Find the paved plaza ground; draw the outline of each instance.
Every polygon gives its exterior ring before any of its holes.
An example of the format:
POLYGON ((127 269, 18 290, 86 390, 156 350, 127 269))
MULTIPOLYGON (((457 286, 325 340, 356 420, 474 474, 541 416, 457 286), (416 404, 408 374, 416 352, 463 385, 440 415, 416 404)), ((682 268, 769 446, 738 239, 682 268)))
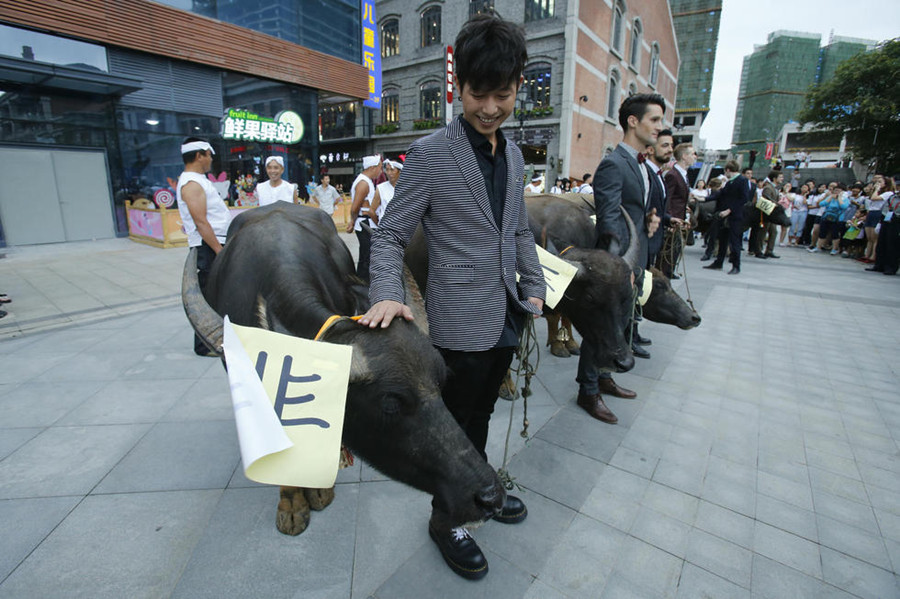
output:
POLYGON ((531 438, 519 437, 522 404, 499 401, 488 449, 493 465, 501 462, 510 406, 515 406, 510 464, 531 514, 521 526, 488 523, 474 533, 490 562, 490 575, 479 583, 460 579, 446 567, 427 533, 429 497, 389 480, 360 462, 339 474, 335 501, 298 538, 281 535, 274 526, 277 489, 248 482, 242 472, 226 377, 219 361, 192 355, 191 334, 178 294, 185 249, 160 250, 122 239, 6 250, 0 262, 0 290, 14 299, 0 331, 0 598, 291 598, 317 599, 528 598, 900 598, 900 278, 867 272, 853 261, 781 247, 781 260, 746 259, 739 277, 700 269, 700 246, 687 248, 688 283, 703 324, 690 332, 646 322, 640 332, 653 339, 652 356, 615 380, 638 393, 638 400, 606 399, 620 421, 615 427, 593 420, 575 405, 575 358, 557 359, 544 349, 528 410, 531 438))

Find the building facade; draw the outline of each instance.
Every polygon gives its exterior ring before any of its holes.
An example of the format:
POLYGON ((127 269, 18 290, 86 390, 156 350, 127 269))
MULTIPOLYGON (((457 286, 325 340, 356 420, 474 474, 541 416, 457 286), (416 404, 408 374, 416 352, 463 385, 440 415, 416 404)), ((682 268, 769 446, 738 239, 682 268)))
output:
MULTIPOLYGON (((776 31, 769 34, 767 43, 756 47, 751 55, 744 57, 739 95, 733 132, 732 143, 734 153, 746 156, 752 150, 756 150, 759 161, 766 155, 767 146, 774 156, 786 149, 778 146, 783 127, 794 121, 802 108, 810 86, 825 82, 832 77, 838 64, 849 57, 874 47, 873 41, 834 37, 827 46, 820 48, 821 36, 817 34, 787 31, 776 31)), ((803 150, 812 151, 819 148, 793 146, 788 149, 793 152, 803 150)))
MULTIPOLYGON (((444 125, 447 119, 446 92, 446 51, 466 19, 480 11, 492 10, 506 19, 524 25, 529 57, 515 115, 509 117, 502 128, 506 137, 521 146, 528 171, 544 173, 551 186, 556 175, 580 180, 585 173, 593 173, 601 159, 621 141, 622 133, 617 121, 618 107, 627 95, 640 92, 659 92, 667 99, 666 120, 673 123, 679 59, 671 17, 667 2, 646 3, 597 0, 476 0, 452 3, 435 0, 382 0, 377 3, 383 62, 382 110, 373 112, 375 151, 393 158, 405 152, 412 141, 444 125)), ((456 99, 450 110, 450 118, 460 114, 460 104, 456 99)))
POLYGON ((675 106, 674 130, 676 143, 689 142, 700 151, 706 146, 699 136, 700 129, 710 109, 710 101, 723 0, 670 0, 673 23, 676 31, 681 62, 678 71, 678 90, 675 106))
MULTIPOLYGON (((126 199, 167 197, 183 168, 179 145, 185 136, 209 138, 216 152, 212 175, 220 181, 265 179, 264 156, 284 156, 287 178, 303 187, 318 171, 318 114, 321 97, 367 98, 368 71, 360 62, 361 19, 359 3, 342 0, 241 0, 145 1, 63 0, 49 4, 36 0, 0 1, 0 246, 100 238, 127 234, 126 199)), ((226 192, 233 201, 240 193, 233 187, 226 192)))

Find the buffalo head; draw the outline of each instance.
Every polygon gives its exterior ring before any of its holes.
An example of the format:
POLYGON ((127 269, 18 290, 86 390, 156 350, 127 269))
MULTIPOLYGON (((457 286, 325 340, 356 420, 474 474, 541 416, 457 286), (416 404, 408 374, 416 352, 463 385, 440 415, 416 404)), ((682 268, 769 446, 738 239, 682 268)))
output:
POLYGON ((682 298, 673 289, 670 282, 660 270, 651 267, 652 279, 652 287, 650 295, 642 310, 642 315, 651 321, 660 323, 674 325, 686 331, 699 325, 701 321, 699 314, 682 298))

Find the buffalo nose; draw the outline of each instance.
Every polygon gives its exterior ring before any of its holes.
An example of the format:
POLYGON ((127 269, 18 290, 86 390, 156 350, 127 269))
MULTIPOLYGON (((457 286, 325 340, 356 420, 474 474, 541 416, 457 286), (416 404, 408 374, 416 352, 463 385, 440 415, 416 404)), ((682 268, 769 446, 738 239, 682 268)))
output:
POLYGON ((624 358, 620 359, 615 359, 614 362, 618 373, 622 373, 630 371, 635 365, 635 361, 633 355, 629 352, 624 358))
POLYGON ((476 502, 480 505, 493 513, 495 513, 501 509, 505 501, 505 492, 502 486, 498 484, 492 484, 482 488, 476 495, 476 502))
POLYGON ((701 317, 695 311, 692 315, 691 319, 692 323, 696 326, 700 324, 701 322, 701 317))

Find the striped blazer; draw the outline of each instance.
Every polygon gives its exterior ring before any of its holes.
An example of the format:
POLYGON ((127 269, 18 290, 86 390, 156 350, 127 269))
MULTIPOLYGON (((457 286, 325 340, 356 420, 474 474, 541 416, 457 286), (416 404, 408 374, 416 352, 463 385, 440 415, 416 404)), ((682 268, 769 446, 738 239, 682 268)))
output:
POLYGON ((507 308, 507 297, 524 312, 538 313, 527 297, 545 298, 545 283, 529 227, 523 196, 524 161, 520 150, 512 143, 506 143, 507 187, 502 223, 495 223, 482 173, 473 150, 458 117, 445 128, 414 142, 410 148, 392 200, 372 238, 369 297, 372 303, 384 300, 404 301, 402 277, 404 250, 421 222, 428 249, 428 278, 425 301, 431 339, 436 346, 456 351, 480 351, 492 348, 500 338, 507 308), (516 281, 517 270, 522 278, 516 281))

